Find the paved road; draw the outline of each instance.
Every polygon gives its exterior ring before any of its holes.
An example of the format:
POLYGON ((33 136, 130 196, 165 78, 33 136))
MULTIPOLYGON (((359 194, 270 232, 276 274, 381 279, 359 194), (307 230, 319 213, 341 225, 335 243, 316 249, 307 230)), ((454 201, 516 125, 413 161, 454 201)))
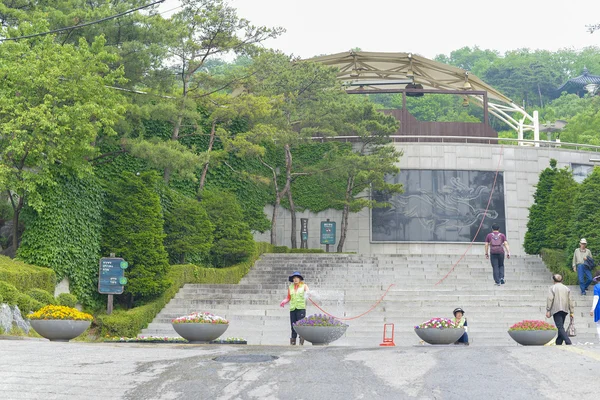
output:
POLYGON ((600 346, 497 347, 427 346, 379 348, 253 346, 213 345, 52 343, 40 340, 0 340, 0 399, 26 399, 253 399, 447 399, 589 399, 597 397, 594 384, 600 375, 600 346), (277 358, 271 361, 247 363, 259 356, 277 358), (214 361, 219 357, 235 357, 237 362, 214 361))

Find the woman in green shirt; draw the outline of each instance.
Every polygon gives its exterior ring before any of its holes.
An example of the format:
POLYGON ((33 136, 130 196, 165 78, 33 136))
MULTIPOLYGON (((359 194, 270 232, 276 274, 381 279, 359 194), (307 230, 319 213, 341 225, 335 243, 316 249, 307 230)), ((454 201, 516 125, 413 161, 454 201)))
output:
POLYGON ((464 310, 461 308, 456 308, 453 312, 454 316, 453 321, 459 328, 464 328, 465 332, 458 340, 455 344, 460 344, 469 345, 467 330, 468 330, 466 317, 464 317, 464 310))

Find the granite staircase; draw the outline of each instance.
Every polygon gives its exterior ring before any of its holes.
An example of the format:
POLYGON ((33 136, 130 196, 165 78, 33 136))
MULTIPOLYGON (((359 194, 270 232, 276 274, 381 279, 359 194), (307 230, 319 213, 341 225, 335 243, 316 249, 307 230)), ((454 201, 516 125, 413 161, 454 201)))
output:
MULTIPOLYGON (((301 271, 312 293, 312 300, 330 314, 344 318, 351 318, 367 311, 389 290, 381 302, 369 313, 359 318, 346 321, 350 326, 345 335, 333 344, 355 346, 377 346, 381 343, 384 323, 395 323, 395 342, 397 346, 419 344, 419 339, 414 332, 414 326, 432 317, 451 317, 453 308, 462 307, 468 317, 470 342, 474 345, 517 345, 507 334, 508 326, 525 319, 545 320, 545 305, 548 288, 552 283, 551 275, 539 257, 514 257, 505 261, 506 285, 494 286, 490 262, 481 256, 467 256, 448 274, 459 256, 451 255, 361 255, 339 254, 265 254, 238 285, 185 285, 140 336, 177 336, 170 323, 171 319, 195 311, 208 311, 230 320, 230 326, 223 337, 243 337, 249 344, 284 345, 290 342, 289 309, 279 308, 279 303, 286 296, 288 274, 296 270, 301 271)), ((589 314, 592 296, 581 296, 577 287, 571 287, 576 306, 576 326, 579 334, 573 339, 574 343, 597 343, 595 324, 589 314)), ((308 302, 307 315, 322 313, 312 303, 308 302)))

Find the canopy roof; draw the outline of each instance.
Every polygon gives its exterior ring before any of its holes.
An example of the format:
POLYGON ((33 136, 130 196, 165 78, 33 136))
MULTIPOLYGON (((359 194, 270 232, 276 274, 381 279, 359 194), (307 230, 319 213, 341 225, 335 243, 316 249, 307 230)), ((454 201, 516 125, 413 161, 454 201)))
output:
MULTIPOLYGON (((357 89, 377 91, 383 89, 404 89, 408 83, 421 84, 424 89, 476 91, 487 91, 488 103, 490 112, 508 124, 519 133, 519 138, 523 138, 523 131, 534 130, 534 139, 539 140, 539 125, 536 114, 532 117, 509 98, 466 70, 442 63, 409 53, 359 52, 351 51, 312 58, 306 61, 318 62, 339 69, 338 78, 345 83, 347 90, 357 89), (514 113, 521 114, 513 117, 514 113)), ((483 96, 469 95, 478 100, 477 104, 483 106, 483 96)))
POLYGON ((597 86, 591 90, 588 90, 587 85, 591 84, 596 85, 600 85, 600 76, 589 74, 589 71, 585 66, 582 73, 583 74, 576 77, 570 79, 557 89, 558 94, 559 96, 561 92, 566 91, 570 93, 576 93, 582 89, 586 89, 591 93, 595 93, 595 89, 597 89, 597 86))

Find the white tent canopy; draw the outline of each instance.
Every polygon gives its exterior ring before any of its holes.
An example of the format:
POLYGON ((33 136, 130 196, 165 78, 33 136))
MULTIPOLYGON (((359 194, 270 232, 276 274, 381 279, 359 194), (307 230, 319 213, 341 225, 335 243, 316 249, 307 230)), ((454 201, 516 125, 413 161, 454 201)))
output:
MULTIPOLYGON (((383 88, 388 89, 404 89, 408 83, 421 84, 426 89, 440 90, 483 91, 487 93, 489 112, 509 125, 518 133, 518 138, 522 140, 524 131, 533 131, 534 140, 539 140, 539 124, 537 111, 530 115, 510 99, 468 71, 409 53, 356 52, 352 51, 317 57, 307 60, 338 68, 338 78, 344 82, 348 90, 358 89, 371 91, 375 93, 383 88)), ((476 100, 476 104, 484 107, 484 99, 482 95, 471 94, 470 98, 476 100)))

